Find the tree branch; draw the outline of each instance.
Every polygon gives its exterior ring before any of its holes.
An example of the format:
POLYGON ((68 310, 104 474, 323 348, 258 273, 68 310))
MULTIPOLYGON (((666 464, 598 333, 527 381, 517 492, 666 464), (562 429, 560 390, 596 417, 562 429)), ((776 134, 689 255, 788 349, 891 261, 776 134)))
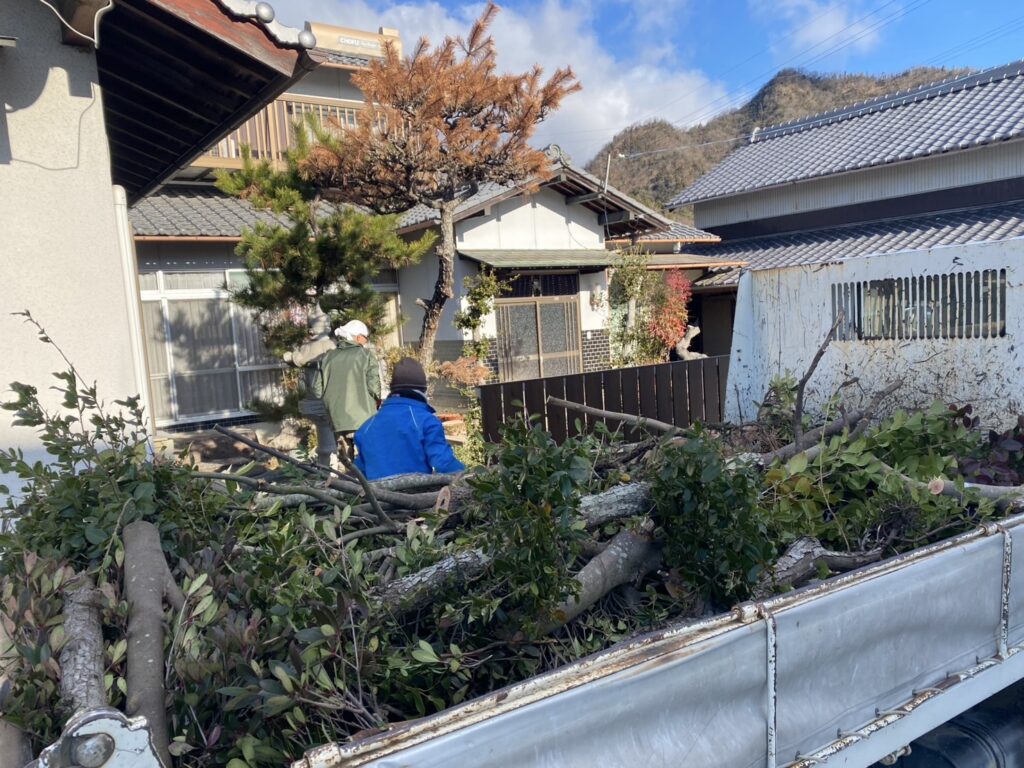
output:
POLYGON ((799 381, 796 388, 796 398, 794 407, 793 422, 794 443, 801 444, 803 436, 803 428, 802 424, 805 389, 807 384, 815 371, 827 348, 831 342, 839 325, 844 317, 844 311, 840 310, 826 336, 819 347, 803 377, 799 381))
POLYGON ((775 588, 782 586, 796 587, 815 575, 822 564, 836 574, 846 572, 880 560, 883 553, 881 548, 863 552, 838 552, 825 549, 817 539, 809 537, 802 537, 793 542, 775 564, 769 573, 762 577, 755 591, 760 596, 771 594, 775 588))
POLYGON ((107 706, 108 702, 105 694, 103 657, 104 647, 100 619, 102 597, 90 577, 82 575, 65 591, 64 604, 64 627, 67 640, 59 655, 61 674, 60 688, 62 697, 73 713, 84 710, 107 706))
POLYGON ((218 432, 261 452, 265 453, 280 460, 298 467, 312 474, 317 474, 322 471, 350 480, 349 476, 329 466, 313 462, 303 462, 283 452, 250 439, 238 433, 216 424, 214 429, 218 432))
POLYGON ((302 494, 342 509, 349 506, 349 502, 326 491, 306 486, 272 484, 262 479, 227 473, 192 471, 192 476, 198 478, 236 482, 255 488, 260 492, 285 495, 302 494))
POLYGON ((166 562, 156 526, 146 521, 135 521, 124 528, 125 558, 125 592, 129 605, 129 612, 126 680, 127 684, 126 713, 129 717, 142 716, 146 718, 157 754, 165 768, 171 768, 164 684, 165 669, 164 646, 164 600, 179 612, 183 608, 185 597, 174 581, 166 562))
MULTIPOLYGON (((398 529, 398 525, 386 514, 380 504, 378 497, 373 488, 365 476, 354 464, 349 458, 344 450, 338 453, 340 459, 347 469, 358 481, 363 491, 375 514, 382 526, 389 526, 393 529, 398 529)), ((333 484, 341 482, 339 481, 329 481, 333 484)), ((430 505, 434 504, 432 499, 430 505)))
POLYGON ((417 610, 427 605, 439 590, 456 582, 467 583, 483 574, 491 562, 491 557, 480 550, 473 549, 447 556, 438 562, 419 571, 391 582, 375 594, 381 606, 387 610, 399 613, 404 613, 417 610))
POLYGON ((661 560, 660 547, 652 541, 650 534, 654 525, 649 521, 641 534, 626 529, 613 537, 606 548, 587 563, 575 576, 579 589, 577 594, 562 601, 553 611, 549 619, 540 625, 538 634, 549 634, 574 619, 618 586, 637 580, 659 567, 661 560))
POLYGON ((603 410, 570 401, 548 396, 546 402, 549 404, 604 419, 621 421, 643 429, 647 429, 670 434, 680 434, 684 432, 682 428, 660 421, 634 415, 603 410))

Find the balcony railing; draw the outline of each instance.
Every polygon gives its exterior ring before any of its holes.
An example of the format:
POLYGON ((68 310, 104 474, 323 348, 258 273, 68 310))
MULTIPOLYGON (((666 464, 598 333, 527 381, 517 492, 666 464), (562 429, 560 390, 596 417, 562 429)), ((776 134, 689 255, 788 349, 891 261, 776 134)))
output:
POLYGON ((263 110, 227 136, 194 161, 192 165, 213 168, 242 168, 242 146, 251 147, 253 159, 283 162, 285 151, 295 145, 296 124, 304 121, 306 115, 313 114, 324 124, 330 124, 343 129, 355 126, 359 108, 356 103, 302 96, 287 95, 274 101, 263 110))

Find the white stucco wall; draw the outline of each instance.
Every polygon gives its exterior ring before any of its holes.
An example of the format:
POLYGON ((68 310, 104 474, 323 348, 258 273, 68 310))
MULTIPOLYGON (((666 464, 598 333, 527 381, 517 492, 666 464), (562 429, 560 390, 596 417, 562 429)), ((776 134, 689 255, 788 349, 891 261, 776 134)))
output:
MULTIPOLYGON (((581 205, 567 206, 562 194, 543 188, 535 195, 510 199, 495 205, 488 214, 461 221, 456 224, 456 247, 460 250, 600 249, 604 247, 604 230, 597 222, 597 214, 581 205)), ((437 258, 431 253, 417 265, 402 269, 399 275, 401 311, 405 321, 402 332, 403 343, 414 343, 418 340, 424 311, 416 305, 416 299, 430 297, 437 275, 437 258)), ((580 312, 581 332, 606 329, 608 316, 606 271, 580 274, 580 312), (591 294, 598 289, 605 299, 596 306, 591 307, 591 294)), ((456 256, 455 271, 456 298, 446 304, 437 338, 441 341, 461 341, 468 337, 453 326, 454 313, 465 306, 463 284, 464 278, 478 274, 478 264, 456 256)), ((481 335, 494 338, 497 332, 495 314, 491 313, 484 320, 481 335)))
POLYGON ((599 249, 604 247, 603 228, 598 224, 595 212, 581 205, 567 206, 564 195, 549 189, 542 189, 534 195, 516 197, 495 205, 489 214, 461 221, 456 226, 458 248, 466 250, 483 249, 599 249))
MULTIPOLYGON (((438 272, 438 259, 432 251, 424 257, 419 264, 403 268, 399 274, 399 293, 400 309, 404 322, 402 326, 401 337, 402 344, 413 344, 418 341, 422 327, 423 309, 416 304, 417 299, 429 299, 433 292, 438 272)), ((453 325, 454 315, 460 309, 463 292, 463 282, 465 277, 475 275, 478 270, 476 264, 456 256, 454 281, 455 297, 445 304, 437 337, 437 341, 463 341, 463 333, 453 325)))
POLYGON ((831 284, 991 269, 1006 269, 1006 336, 997 338, 834 341, 830 344, 807 388, 808 412, 819 409, 845 380, 856 377, 860 383, 844 390, 844 399, 854 407, 870 398, 871 394, 901 377, 905 383, 890 403, 905 407, 924 405, 936 399, 952 403, 972 403, 985 425, 995 426, 1016 420, 1016 415, 1024 412, 1024 347, 1024 238, 1002 242, 946 247, 852 260, 841 263, 744 273, 739 284, 726 408, 730 420, 751 419, 772 378, 789 372, 800 379, 832 325, 831 284))
MULTIPOLYGON (((134 278, 126 271, 119 243, 108 150, 94 54, 60 44, 60 24, 49 9, 34 0, 6 0, 0 4, 0 31, 18 37, 16 48, 0 48, 0 233, 0 389, 5 400, 9 397, 8 383, 18 381, 35 385, 48 406, 55 407, 59 397, 49 390, 52 372, 66 368, 54 349, 39 342, 35 330, 10 313, 28 308, 89 381, 96 380, 101 396, 109 402, 141 391, 134 364, 126 287, 134 278)), ((22 448, 31 459, 45 457, 33 431, 11 426, 8 412, 0 412, 0 446, 22 448)), ((0 477, 0 483, 20 488, 8 478, 0 477)))
POLYGON ((580 323, 582 332, 601 330, 607 327, 609 318, 608 289, 607 270, 580 275, 580 323))

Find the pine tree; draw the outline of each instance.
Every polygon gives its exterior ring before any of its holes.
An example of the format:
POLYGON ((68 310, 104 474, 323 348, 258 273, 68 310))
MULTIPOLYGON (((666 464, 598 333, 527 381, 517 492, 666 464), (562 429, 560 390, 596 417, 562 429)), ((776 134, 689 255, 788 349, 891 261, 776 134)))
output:
POLYGON ((247 284, 231 293, 236 302, 255 311, 268 349, 278 356, 308 339, 306 324, 294 320, 296 309, 302 317, 317 306, 330 316, 335 325, 354 319, 364 320, 375 333, 385 333, 383 297, 372 289, 372 279, 383 269, 397 268, 418 262, 434 243, 432 233, 410 243, 395 233, 396 216, 371 215, 348 205, 336 205, 323 200, 317 188, 303 180, 297 169, 312 149, 300 132, 298 146, 288 154, 286 170, 275 170, 268 162, 254 163, 248 150, 243 150, 244 166, 240 172, 219 174, 217 185, 222 191, 250 201, 255 207, 282 215, 291 226, 260 222, 244 233, 236 251, 244 260, 247 284))
POLYGON ((434 210, 439 221, 438 274, 431 298, 417 301, 424 310, 419 357, 425 365, 433 360, 434 343, 444 303, 454 296, 455 210, 486 183, 534 188, 550 176, 549 163, 543 152, 528 145, 537 125, 559 106, 564 97, 580 89, 571 68, 559 69, 544 83, 540 67, 519 75, 497 74, 495 42, 486 32, 499 8, 490 2, 466 39, 448 37, 433 51, 422 38, 410 57, 402 59, 389 45, 384 58, 353 77, 353 83, 363 92, 368 107, 360 112, 357 127, 340 131, 327 129, 316 131, 317 143, 298 166, 303 180, 336 199, 363 205, 381 213, 400 213, 420 204, 434 210))

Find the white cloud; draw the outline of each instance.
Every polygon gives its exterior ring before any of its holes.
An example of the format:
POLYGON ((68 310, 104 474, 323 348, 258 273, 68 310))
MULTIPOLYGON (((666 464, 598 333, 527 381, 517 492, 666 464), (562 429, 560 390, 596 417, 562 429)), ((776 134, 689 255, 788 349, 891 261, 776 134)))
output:
POLYGON ((854 0, 752 0, 751 4, 755 15, 781 30, 772 43, 777 57, 788 56, 786 63, 803 64, 816 64, 823 59, 835 56, 846 59, 851 53, 864 53, 875 49, 881 40, 881 30, 891 19, 900 17, 900 9, 889 7, 877 12, 867 10, 854 0))
MULTIPOLYGON (((561 66, 572 66, 584 90, 568 98, 559 111, 537 129, 534 144, 559 143, 580 165, 586 162, 618 131, 639 120, 657 117, 688 123, 695 116, 710 117, 701 107, 723 96, 726 89, 699 71, 675 66, 671 39, 649 47, 633 46, 637 55, 629 60, 615 57, 600 41, 594 27, 594 6, 584 0, 541 0, 530 8, 502 9, 491 29, 497 45, 499 66, 506 71, 524 72, 538 62, 549 75, 561 66)), ((371 30, 383 25, 399 29, 407 50, 423 35, 436 44, 447 34, 464 34, 485 5, 476 2, 451 9, 431 1, 372 6, 365 0, 294 0, 286 5, 280 2, 283 23, 299 25, 306 19, 371 30)), ((655 4, 648 0, 638 8, 632 25, 623 34, 639 34, 655 4)), ((661 8, 682 7, 678 0, 666 0, 661 8)))

